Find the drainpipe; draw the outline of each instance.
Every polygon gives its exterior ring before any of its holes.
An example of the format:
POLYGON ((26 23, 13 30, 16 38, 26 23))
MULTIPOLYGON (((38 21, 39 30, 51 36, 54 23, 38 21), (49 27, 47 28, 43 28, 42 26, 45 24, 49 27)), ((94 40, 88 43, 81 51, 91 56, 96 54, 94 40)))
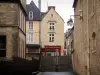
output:
POLYGON ((39 0, 38 4, 39 3, 40 17, 39 28, 39 38, 40 50, 42 45, 41 44, 41 0, 39 0))
POLYGON ((89 5, 88 0, 87 1, 87 32, 88 36, 87 34, 88 46, 88 51, 87 49, 88 54, 87 59, 88 59, 87 66, 87 75, 90 75, 90 46, 89 48, 90 44, 89 33, 89 26, 88 19, 89 21, 88 9, 89 8, 88 5, 88 3, 89 5))
POLYGON ((39 53, 40 53, 39 58, 39 71, 41 67, 41 57, 42 53, 42 49, 41 45, 42 47, 41 38, 41 0, 39 0, 38 3, 39 7, 38 5, 40 12, 40 16, 39 29, 39 42, 40 46, 39 53))

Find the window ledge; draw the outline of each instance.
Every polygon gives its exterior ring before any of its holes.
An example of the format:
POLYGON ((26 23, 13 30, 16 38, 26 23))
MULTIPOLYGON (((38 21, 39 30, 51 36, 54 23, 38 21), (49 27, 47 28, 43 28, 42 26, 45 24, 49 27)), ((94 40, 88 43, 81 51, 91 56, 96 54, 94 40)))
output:
POLYGON ((47 33, 57 33, 54 31, 50 31, 47 33))
POLYGON ((55 29, 49 29, 49 31, 55 31, 55 29))
POLYGON ((0 61, 8 61, 7 57, 0 57, 0 61))
POLYGON ((33 31, 33 29, 28 29, 28 31, 33 31))

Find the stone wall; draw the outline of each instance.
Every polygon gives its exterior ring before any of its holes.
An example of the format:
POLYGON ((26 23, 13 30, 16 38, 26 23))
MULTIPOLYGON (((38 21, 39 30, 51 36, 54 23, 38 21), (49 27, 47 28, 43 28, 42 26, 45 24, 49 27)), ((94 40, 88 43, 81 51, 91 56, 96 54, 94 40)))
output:
POLYGON ((17 55, 18 45, 17 46, 18 42, 18 29, 17 28, 9 27, 10 28, 6 27, 0 27, 0 34, 1 36, 4 35, 6 36, 7 43, 6 41, 7 44, 6 49, 7 49, 6 56, 8 59, 12 59, 13 54, 14 55, 17 55))
POLYGON ((90 71, 91 75, 100 75, 100 0, 91 0, 93 1, 89 0, 89 13, 88 11, 89 15, 89 31, 90 45, 90 71), (95 33, 95 39, 94 37, 95 42, 94 40, 94 46, 93 43, 93 33, 95 33))
POLYGON ((5 26, 11 25, 15 25, 13 26, 18 25, 18 14, 17 16, 18 10, 18 5, 13 3, 0 3, 0 25, 7 25, 5 26))
POLYGON ((5 35, 8 37, 6 38, 7 40, 6 44, 7 42, 6 50, 7 48, 6 54, 6 56, 8 59, 12 59, 13 56, 18 57, 25 58, 25 46, 26 42, 25 33, 25 17, 24 13, 22 11, 21 15, 22 13, 23 15, 24 16, 20 15, 20 9, 21 10, 20 6, 16 3, 9 3, 11 2, 7 3, 6 2, 4 3, 0 3, 0 35, 5 35), (22 51, 19 51, 20 50, 22 51))
POLYGON ((88 33, 87 20, 88 22, 87 17, 87 1, 85 0, 78 0, 76 8, 74 9, 75 15, 80 15, 80 10, 82 10, 82 13, 83 17, 77 16, 75 16, 74 31, 74 49, 73 47, 74 51, 72 55, 73 59, 72 57, 73 61, 73 66, 74 70, 80 74, 81 75, 87 75, 87 70, 89 69, 88 66, 89 68, 88 61, 88 50, 89 46, 88 39, 88 33))
POLYGON ((73 62, 74 70, 75 70, 81 75, 100 75, 100 63, 99 65, 100 61, 99 59, 100 57, 100 49, 99 51, 100 47, 99 45, 100 43, 100 34, 99 36, 100 30, 100 25, 99 27, 100 23, 100 0, 79 0, 75 9, 75 14, 78 15, 79 15, 79 10, 83 9, 82 10, 82 12, 83 18, 81 19, 77 17, 75 17, 74 33, 74 50, 75 50, 73 54, 73 62))

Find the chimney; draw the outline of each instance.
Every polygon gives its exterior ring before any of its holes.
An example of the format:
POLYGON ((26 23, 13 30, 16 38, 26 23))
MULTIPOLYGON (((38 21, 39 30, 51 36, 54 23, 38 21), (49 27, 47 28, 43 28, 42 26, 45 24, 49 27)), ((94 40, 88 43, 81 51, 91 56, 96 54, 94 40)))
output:
POLYGON ((48 6, 48 12, 52 7, 55 11, 55 6, 48 6))

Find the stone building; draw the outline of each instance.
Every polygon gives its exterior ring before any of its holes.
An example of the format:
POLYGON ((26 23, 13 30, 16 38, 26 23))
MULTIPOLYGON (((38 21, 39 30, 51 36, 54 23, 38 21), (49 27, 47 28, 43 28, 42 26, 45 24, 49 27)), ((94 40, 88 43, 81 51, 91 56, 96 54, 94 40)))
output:
POLYGON ((55 56, 56 54, 60 56, 61 55, 63 55, 64 45, 64 21, 61 17, 56 11, 54 6, 50 6, 49 5, 48 10, 47 12, 42 12, 41 15, 42 19, 41 24, 41 42, 43 51, 43 55, 46 56, 55 56))
POLYGON ((65 45, 66 51, 66 55, 71 55, 72 50, 73 46, 73 37, 74 27, 70 28, 69 28, 67 32, 65 34, 65 45))
POLYGON ((37 58, 39 56, 40 50, 40 44, 39 40, 40 32, 39 34, 40 28, 40 20, 41 22, 40 15, 40 11, 33 1, 31 1, 29 5, 28 3, 26 6, 27 17, 26 18, 26 47, 27 45, 26 54, 26 58, 32 60, 32 58, 37 58))
POLYGON ((16 57, 25 58, 25 46, 26 42, 25 35, 26 37, 25 30, 25 26, 26 28, 25 23, 25 16, 26 14, 24 8, 22 4, 23 2, 21 4, 21 0, 0 0, 0 60, 5 59, 12 60, 13 57, 16 57))
POLYGON ((99 22, 100 18, 100 0, 74 0, 74 4, 73 5, 74 9, 74 13, 75 15, 79 15, 80 16, 75 16, 74 31, 74 45, 73 49, 74 48, 73 52, 72 56, 73 54, 73 66, 74 70, 80 74, 81 75, 100 75, 100 49, 99 51, 100 47, 99 45, 100 43, 100 20, 99 22))

